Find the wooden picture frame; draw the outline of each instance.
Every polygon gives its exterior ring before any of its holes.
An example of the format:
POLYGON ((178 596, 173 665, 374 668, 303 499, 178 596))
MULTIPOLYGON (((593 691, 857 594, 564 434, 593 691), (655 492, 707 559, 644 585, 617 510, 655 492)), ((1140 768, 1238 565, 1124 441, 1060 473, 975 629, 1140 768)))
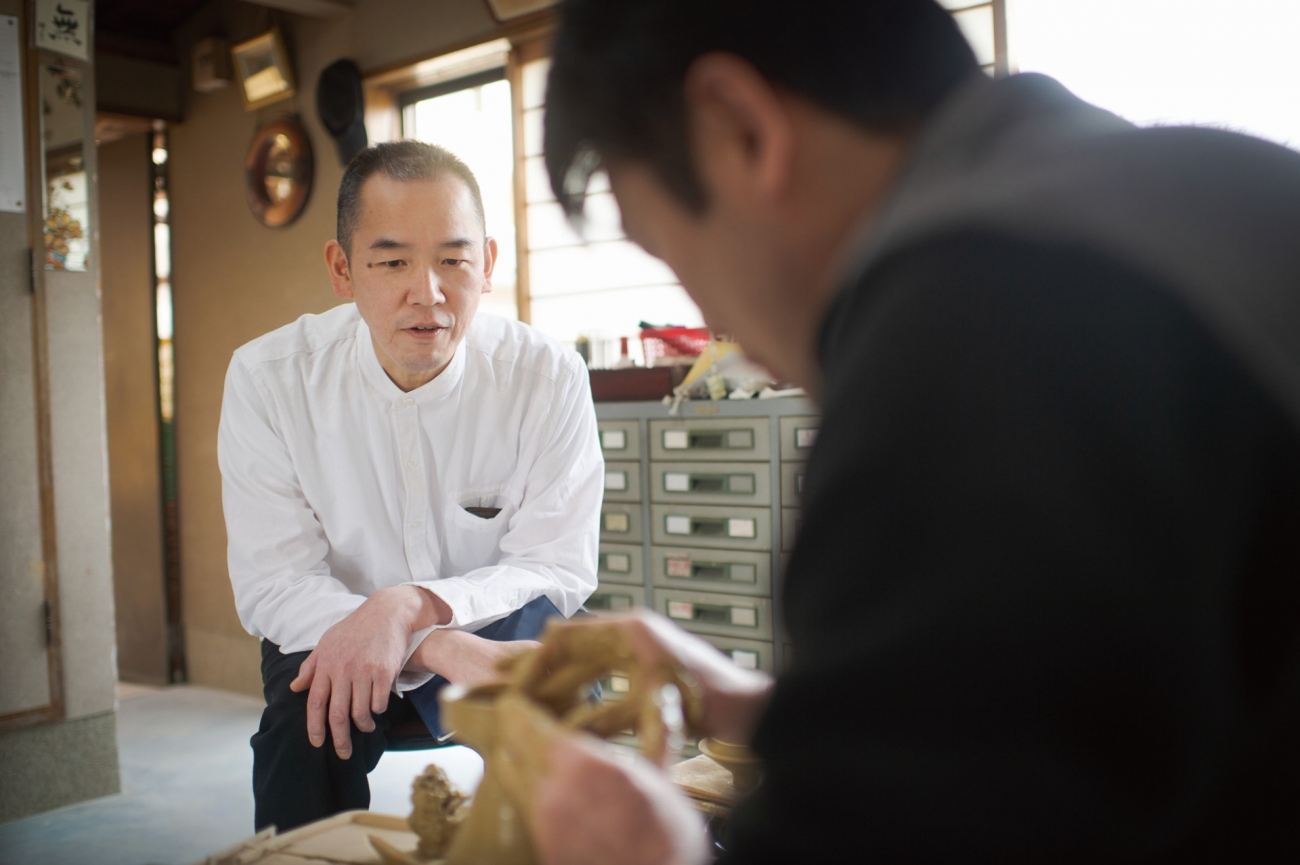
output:
POLYGON ((286 47, 278 28, 273 28, 267 32, 235 46, 231 50, 232 63, 246 110, 251 111, 293 96, 296 92, 296 83, 286 47))

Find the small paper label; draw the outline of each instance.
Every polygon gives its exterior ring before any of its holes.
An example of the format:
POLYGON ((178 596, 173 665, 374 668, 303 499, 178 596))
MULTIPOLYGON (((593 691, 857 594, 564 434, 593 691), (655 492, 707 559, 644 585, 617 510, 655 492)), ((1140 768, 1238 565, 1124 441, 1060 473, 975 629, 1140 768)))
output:
POLYGON ((610 689, 613 693, 624 694, 630 692, 630 680, 624 676, 614 675, 610 675, 609 680, 610 689))
POLYGON ((756 568, 754 565, 745 563, 732 563, 729 570, 730 580, 737 581, 752 583, 756 582, 756 568))
POLYGON ((754 608, 744 607, 731 607, 731 624, 744 627, 755 627, 757 622, 756 611, 754 608))
POLYGON ((626 449, 626 433, 622 430, 606 430, 601 432, 601 445, 604 450, 621 450, 626 449))
POLYGON ((664 490, 668 492, 690 492, 690 474, 674 472, 668 472, 663 475, 663 482, 664 490))
POLYGON ((627 488, 627 473, 622 471, 612 471, 605 474, 605 489, 608 491, 625 491, 627 488))
POLYGON ((745 669, 754 670, 758 670, 758 654, 752 651, 740 650, 732 650, 730 654, 732 661, 739 667, 745 669))
POLYGON ((668 576, 679 578, 689 578, 691 575, 691 563, 689 558, 670 557, 666 559, 666 571, 668 576))
POLYGON ((667 609, 668 618, 683 620, 691 620, 694 616, 694 608, 692 603, 679 601, 669 601, 667 609))
POLYGON ((734 518, 728 520, 728 536, 735 538, 754 538, 756 535, 756 524, 754 520, 750 519, 738 519, 734 518))
POLYGON ((754 447, 754 433, 750 430, 734 430, 728 432, 726 436, 726 443, 728 448, 737 449, 750 449, 754 447))
POLYGON ((689 449, 689 436, 686 430, 665 430, 663 433, 663 445, 664 449, 689 449))
POLYGON ((814 446, 818 432, 818 428, 796 428, 795 433, 795 443, 797 448, 804 449, 810 448, 814 446))
POLYGON ((677 515, 668 515, 665 521, 665 530, 667 534, 689 535, 691 532, 691 521, 689 517, 677 515))
POLYGON ((630 571, 630 556, 626 554, 612 553, 605 555, 605 565, 607 571, 618 573, 626 573, 630 571))
POLYGON ((605 529, 610 532, 619 533, 628 533, 630 524, 628 515, 623 513, 606 513, 604 516, 605 529))
POLYGON ((745 475, 730 475, 728 478, 728 492, 735 494, 753 494, 755 491, 755 476, 747 474, 745 475))

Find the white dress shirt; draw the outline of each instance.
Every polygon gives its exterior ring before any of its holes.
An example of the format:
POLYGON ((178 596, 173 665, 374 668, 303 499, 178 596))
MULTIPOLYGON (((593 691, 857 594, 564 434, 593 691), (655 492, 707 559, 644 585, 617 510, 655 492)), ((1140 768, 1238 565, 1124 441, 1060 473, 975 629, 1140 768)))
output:
MULTIPOLYGON (((474 631, 545 595, 566 616, 572 615, 595 588, 603 466, 588 378, 580 356, 523 324, 479 313, 445 371, 424 386, 404 393, 387 376, 376 357, 369 331, 352 304, 318 315, 307 315, 236 350, 228 371, 218 438, 230 571, 238 613, 248 633, 269 639, 287 653, 313 649, 327 629, 344 618, 377 589, 410 583, 432 589, 453 611, 450 627, 474 631), (466 511, 466 507, 501 509, 489 519, 466 511)), ((413 687, 429 677, 403 674, 398 689, 413 687)), ((412 634, 407 659, 428 631, 412 634)))

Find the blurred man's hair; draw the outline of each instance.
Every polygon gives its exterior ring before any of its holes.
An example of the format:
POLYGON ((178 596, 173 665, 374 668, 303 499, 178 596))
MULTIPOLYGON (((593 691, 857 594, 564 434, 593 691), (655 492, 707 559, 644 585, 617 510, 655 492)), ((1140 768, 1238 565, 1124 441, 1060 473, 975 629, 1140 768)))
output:
POLYGON ((694 212, 702 212, 708 203, 689 158, 683 85, 688 66, 699 56, 714 51, 733 53, 749 62, 770 81, 872 132, 899 132, 925 118, 950 92, 979 69, 975 56, 949 13, 933 0, 804 0, 796 4, 734 0, 564 0, 546 95, 545 159, 553 190, 571 217, 580 215, 587 178, 605 155, 646 161, 669 191, 694 212))
POLYGON ((484 211, 480 189, 475 176, 464 162, 444 147, 413 140, 404 140, 370 146, 357 153, 346 168, 339 188, 337 206, 337 239, 350 259, 352 238, 360 218, 360 192, 366 180, 379 172, 396 181, 437 180, 449 175, 457 177, 468 187, 479 222, 485 228, 484 211))

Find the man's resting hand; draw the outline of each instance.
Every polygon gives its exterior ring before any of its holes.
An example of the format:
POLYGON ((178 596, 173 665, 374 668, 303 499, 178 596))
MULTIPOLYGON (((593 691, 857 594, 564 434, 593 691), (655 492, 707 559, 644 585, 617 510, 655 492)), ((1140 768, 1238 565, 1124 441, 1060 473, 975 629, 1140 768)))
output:
POLYGON ((351 723, 365 733, 376 729, 372 714, 386 711, 390 690, 399 673, 412 632, 450 619, 450 609, 430 592, 410 584, 379 590, 348 616, 328 630, 302 665, 290 688, 297 693, 309 689, 307 726, 309 739, 316 748, 325 743, 327 720, 337 755, 344 760, 351 756, 351 723))
POLYGON ((451 682, 469 687, 500 679, 502 675, 498 669, 498 663, 540 644, 529 640, 507 641, 493 641, 461 630, 435 630, 425 638, 407 663, 406 670, 438 674, 451 682))

